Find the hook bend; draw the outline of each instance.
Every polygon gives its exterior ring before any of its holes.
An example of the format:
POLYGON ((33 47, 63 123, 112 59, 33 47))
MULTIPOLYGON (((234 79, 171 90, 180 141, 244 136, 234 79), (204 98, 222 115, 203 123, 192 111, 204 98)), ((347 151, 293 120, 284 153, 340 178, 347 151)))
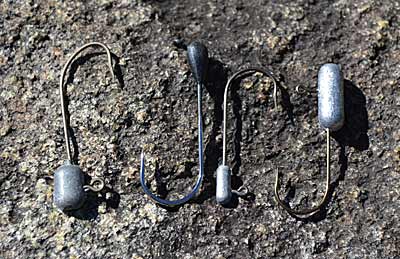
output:
POLYGON ((310 216, 314 214, 322 208, 327 201, 330 188, 330 137, 330 133, 329 129, 326 129, 327 142, 326 153, 326 171, 327 169, 326 176, 326 182, 325 191, 323 196, 320 202, 314 207, 308 209, 300 210, 295 210, 291 208, 282 200, 281 199, 279 195, 279 180, 280 174, 278 170, 277 169, 275 184, 274 192, 275 198, 279 205, 283 208, 290 214, 298 216, 310 216))
POLYGON ((180 205, 188 201, 194 197, 200 188, 204 173, 203 154, 203 130, 202 107, 202 89, 203 85, 206 81, 206 76, 208 71, 208 67, 209 61, 207 48, 200 42, 195 41, 188 45, 187 50, 187 58, 193 74, 197 82, 197 96, 198 118, 198 150, 199 168, 198 177, 196 183, 191 192, 184 197, 180 199, 176 200, 169 200, 163 199, 153 194, 147 186, 145 180, 145 171, 144 152, 141 156, 141 160, 140 181, 144 191, 153 201, 162 205, 171 207, 180 205))
POLYGON ((143 151, 141 155, 141 160, 140 179, 141 185, 145 193, 155 202, 162 205, 170 207, 178 206, 183 204, 192 199, 196 194, 200 188, 204 174, 203 151, 203 136, 202 107, 201 92, 202 87, 202 83, 199 82, 197 85, 198 104, 198 148, 199 168, 198 177, 196 183, 191 192, 184 197, 180 199, 176 200, 169 200, 163 199, 159 197, 152 193, 150 189, 147 187, 145 177, 145 156, 143 151))

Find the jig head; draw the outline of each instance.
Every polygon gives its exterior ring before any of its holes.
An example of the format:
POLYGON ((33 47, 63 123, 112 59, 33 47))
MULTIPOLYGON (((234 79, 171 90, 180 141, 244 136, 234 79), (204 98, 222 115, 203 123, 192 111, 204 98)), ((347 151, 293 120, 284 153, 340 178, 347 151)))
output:
POLYGON ((317 206, 308 209, 300 210, 292 210, 285 202, 280 199, 279 193, 279 171, 277 171, 275 185, 275 198, 279 205, 291 214, 298 216, 312 215, 319 211, 326 202, 327 201, 330 185, 330 131, 336 131, 342 128, 345 119, 344 106, 343 76, 338 65, 329 63, 324 65, 319 69, 318 78, 318 117, 320 125, 326 130, 326 168, 327 172, 326 177, 326 184, 324 196, 317 206))
POLYGON ((58 209, 64 212, 78 209, 82 206, 86 199, 86 193, 89 191, 100 192, 104 187, 104 181, 99 178, 92 178, 90 185, 85 185, 83 173, 78 165, 74 165, 71 154, 69 128, 67 116, 66 91, 64 83, 67 70, 77 56, 84 50, 90 47, 95 46, 102 47, 106 52, 108 60, 108 65, 112 75, 114 77, 111 54, 107 46, 98 42, 93 42, 86 44, 80 48, 69 58, 62 71, 59 88, 60 94, 65 140, 67 156, 67 159, 62 166, 57 169, 54 174, 54 188, 53 199, 55 204, 58 209))
POLYGON ((187 53, 188 59, 193 75, 195 78, 197 83, 198 111, 198 148, 199 168, 198 177, 196 183, 191 192, 184 197, 180 199, 176 200, 169 200, 163 199, 152 193, 150 189, 147 187, 145 179, 145 156, 142 151, 141 158, 140 181, 145 193, 155 202, 162 205, 172 207, 180 205, 185 203, 194 197, 200 188, 204 173, 203 156, 203 136, 202 113, 202 88, 205 82, 208 68, 208 52, 206 47, 202 44, 198 42, 194 42, 187 46, 187 53))
POLYGON ((227 205, 230 203, 232 196, 232 192, 239 196, 243 196, 247 194, 247 189, 240 188, 239 190, 231 190, 231 169, 227 165, 227 106, 228 92, 229 88, 233 82, 237 79, 246 75, 252 74, 257 72, 262 74, 271 78, 273 83, 273 93, 274 107, 276 110, 277 104, 276 98, 277 90, 277 81, 274 76, 270 71, 260 68, 249 68, 238 71, 234 74, 228 81, 226 85, 224 94, 223 115, 223 157, 222 164, 217 168, 216 175, 216 200, 219 204, 223 205, 227 205))

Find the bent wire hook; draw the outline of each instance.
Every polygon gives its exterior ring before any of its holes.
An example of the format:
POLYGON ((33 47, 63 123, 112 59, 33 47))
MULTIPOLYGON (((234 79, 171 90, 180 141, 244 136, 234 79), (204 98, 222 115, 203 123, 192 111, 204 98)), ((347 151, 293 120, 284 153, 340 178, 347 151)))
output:
POLYGON ((246 75, 255 73, 257 72, 269 77, 272 79, 274 89, 273 92, 274 108, 277 109, 277 102, 276 98, 277 92, 277 81, 274 76, 270 71, 260 68, 249 68, 238 71, 234 74, 228 81, 226 85, 224 94, 223 115, 223 159, 222 164, 217 168, 216 179, 216 200, 219 204, 224 205, 228 205, 232 197, 232 193, 235 193, 240 196, 246 195, 239 190, 231 190, 231 169, 226 165, 227 157, 227 143, 226 139, 227 131, 227 107, 228 91, 231 84, 237 79, 246 75))
POLYGON ((208 52, 205 46, 198 42, 192 42, 187 48, 187 53, 190 66, 193 74, 197 82, 198 111, 198 145, 199 169, 198 178, 195 185, 190 193, 184 197, 180 199, 176 200, 169 200, 163 199, 153 194, 146 184, 145 177, 145 156, 143 151, 141 155, 141 160, 140 179, 141 185, 145 193, 155 202, 162 205, 171 207, 180 205, 188 201, 194 197, 200 188, 204 173, 203 156, 203 137, 202 114, 202 88, 206 78, 206 74, 208 69, 208 52))
POLYGON ((302 210, 295 210, 290 208, 285 202, 280 199, 279 192, 279 171, 277 171, 274 192, 275 198, 279 205, 292 215, 304 216, 308 215, 311 216, 321 209, 327 201, 330 185, 330 131, 336 131, 342 128, 345 119, 344 106, 344 101, 343 76, 338 65, 329 63, 320 67, 318 74, 318 117, 320 125, 326 130, 326 185, 324 194, 322 200, 314 207, 302 210))
POLYGON ((102 179, 93 177, 91 185, 84 185, 84 177, 83 173, 78 165, 74 165, 71 153, 70 142, 69 121, 67 117, 66 95, 66 91, 64 83, 67 70, 74 60, 76 56, 89 47, 96 46, 102 47, 106 52, 108 60, 108 65, 113 78, 114 76, 110 51, 106 45, 98 42, 92 42, 82 46, 68 59, 62 71, 59 88, 63 121, 64 132, 67 156, 67 160, 65 160, 64 164, 57 169, 54 175, 54 189, 53 200, 58 209, 62 211, 66 211, 79 209, 83 204, 86 198, 86 192, 90 190, 96 192, 101 191, 104 187, 104 182, 102 179))

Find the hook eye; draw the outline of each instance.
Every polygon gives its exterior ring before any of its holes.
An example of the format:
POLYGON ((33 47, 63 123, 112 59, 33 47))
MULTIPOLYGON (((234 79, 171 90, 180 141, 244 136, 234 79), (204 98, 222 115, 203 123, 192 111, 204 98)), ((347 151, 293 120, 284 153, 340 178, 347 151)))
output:
POLYGON ((105 186, 105 185, 104 181, 100 178, 95 177, 97 178, 92 178, 90 185, 84 185, 83 188, 85 192, 91 191, 94 192, 99 192, 103 190, 105 186))
POLYGON ((232 193, 236 194, 239 197, 243 197, 248 195, 249 193, 249 191, 247 187, 246 186, 242 186, 240 187, 236 190, 232 190, 232 193))

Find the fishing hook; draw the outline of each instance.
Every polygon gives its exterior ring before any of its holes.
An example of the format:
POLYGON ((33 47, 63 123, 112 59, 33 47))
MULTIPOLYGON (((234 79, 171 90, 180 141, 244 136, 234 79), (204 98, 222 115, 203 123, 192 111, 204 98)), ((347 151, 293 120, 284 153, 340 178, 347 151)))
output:
POLYGON ((267 76, 272 79, 273 85, 273 91, 274 109, 278 108, 277 107, 277 102, 276 98, 277 92, 277 81, 273 73, 267 70, 260 68, 248 68, 239 71, 232 75, 232 76, 228 81, 226 85, 224 93, 223 116, 223 157, 222 164, 217 168, 216 177, 216 200, 219 204, 224 205, 228 205, 232 197, 232 192, 239 196, 246 196, 248 190, 242 191, 242 187, 238 190, 231 190, 231 169, 227 165, 227 127, 227 106, 228 92, 229 88, 234 81, 239 78, 246 75, 256 73, 261 73, 265 76, 267 76))
POLYGON ((61 74, 59 87, 64 130, 67 158, 62 166, 61 166, 55 171, 54 178, 54 192, 53 197, 56 207, 63 211, 75 210, 80 208, 86 199, 86 192, 90 191, 99 192, 104 188, 104 181, 99 178, 93 177, 90 185, 84 185, 84 174, 78 165, 74 165, 71 154, 70 141, 70 135, 67 114, 66 95, 66 91, 64 83, 67 70, 74 61, 75 57, 79 55, 84 50, 90 47, 96 46, 104 48, 107 55, 109 68, 114 79, 114 76, 111 53, 107 46, 98 42, 93 42, 86 44, 73 53, 64 66, 61 74))
POLYGON ((141 157, 140 179, 141 185, 144 191, 153 201, 157 203, 165 206, 172 207, 180 205, 185 203, 193 198, 200 189, 204 173, 203 156, 203 142, 202 107, 202 88, 204 85, 206 79, 206 75, 208 68, 208 52, 205 46, 198 42, 193 42, 187 47, 187 51, 188 59, 192 72, 197 82, 197 96, 198 98, 197 102, 198 110, 198 150, 199 168, 198 177, 196 183, 191 192, 184 197, 180 199, 176 200, 169 200, 163 199, 156 195, 152 193, 150 189, 147 187, 145 177, 145 156, 143 151, 141 157))
POLYGON ((279 205, 286 210, 289 214, 303 216, 309 215, 310 216, 314 214, 322 208, 327 201, 330 188, 330 131, 336 131, 342 128, 345 119, 344 110, 344 101, 343 78, 339 65, 327 63, 322 66, 321 67, 318 74, 318 117, 320 125, 326 130, 326 183, 324 195, 319 203, 314 207, 308 209, 298 210, 291 209, 285 202, 280 199, 279 192, 279 178, 280 174, 278 170, 277 170, 274 190, 275 198, 279 205))

